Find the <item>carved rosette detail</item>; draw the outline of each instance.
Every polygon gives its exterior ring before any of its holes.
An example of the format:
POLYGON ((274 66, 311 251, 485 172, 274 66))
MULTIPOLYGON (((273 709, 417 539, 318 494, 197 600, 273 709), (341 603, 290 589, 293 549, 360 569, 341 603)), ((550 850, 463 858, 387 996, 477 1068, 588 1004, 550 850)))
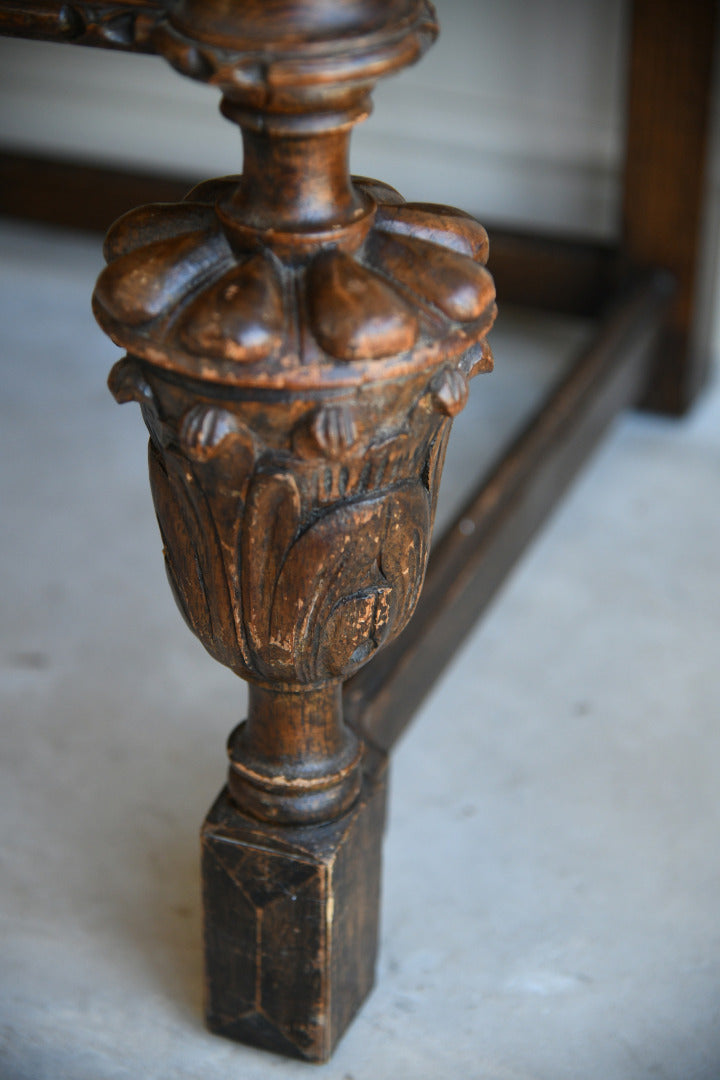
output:
MULTIPOLYGON (((219 212, 242 178, 231 177, 195 188, 183 204, 146 206, 121 218, 109 232, 105 249, 109 264, 99 279, 95 294, 95 313, 112 338, 135 354, 167 370, 226 386, 287 389, 348 387, 437 368, 440 362, 462 357, 486 335, 494 316, 494 287, 485 265, 488 247, 486 231, 468 215, 448 207, 404 202, 393 188, 356 177, 354 186, 368 208, 362 219, 339 235, 337 244, 298 258, 280 258, 268 249, 239 248, 223 228, 219 212), (344 242, 357 250, 342 250, 344 242)), ((490 370, 491 360, 486 351, 472 370, 490 370)))

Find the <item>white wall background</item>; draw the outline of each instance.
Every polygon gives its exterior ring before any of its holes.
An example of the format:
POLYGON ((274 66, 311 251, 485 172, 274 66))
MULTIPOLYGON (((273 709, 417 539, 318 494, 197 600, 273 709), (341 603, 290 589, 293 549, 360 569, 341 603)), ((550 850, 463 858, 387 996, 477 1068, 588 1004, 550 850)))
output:
MULTIPOLYGON (((418 66, 378 86, 375 115, 354 133, 353 170, 388 180, 408 197, 448 202, 468 208, 486 220, 537 226, 607 237, 617 232, 622 145, 627 16, 625 0, 437 0, 442 29, 440 40, 418 66)), ((0 41, 0 144, 201 177, 240 170, 241 156, 238 134, 216 114, 217 91, 180 78, 161 59, 18 41, 0 41)), ((714 299, 717 292, 716 258, 720 216, 720 153, 714 152, 710 178, 703 276, 704 300, 698 326, 701 342, 720 352, 720 321, 714 299)))

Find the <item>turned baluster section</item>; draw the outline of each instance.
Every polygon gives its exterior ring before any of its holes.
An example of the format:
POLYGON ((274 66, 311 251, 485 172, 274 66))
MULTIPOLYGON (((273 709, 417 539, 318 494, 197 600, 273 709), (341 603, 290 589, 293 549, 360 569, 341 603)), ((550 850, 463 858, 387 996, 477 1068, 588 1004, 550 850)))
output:
POLYGON ((230 797, 239 809, 254 817, 274 823, 309 824, 332 820, 347 811, 357 799, 361 788, 362 747, 357 737, 343 722, 341 683, 331 683, 319 689, 290 693, 250 684, 248 718, 234 730, 228 742, 230 762, 228 785, 230 797))
POLYGON ((208 1026, 225 1035, 314 1061, 325 1060, 372 985, 378 926, 380 858, 385 799, 385 760, 344 726, 341 684, 405 627, 414 610, 425 573, 439 482, 452 419, 465 405, 470 377, 493 366, 485 338, 496 314, 485 230, 468 215, 448 207, 409 203, 384 183, 348 175, 348 150, 351 127, 367 116, 374 81, 416 59, 435 36, 434 14, 425 0, 347 0, 331 5, 304 0, 183 0, 155 28, 152 45, 182 72, 221 87, 224 114, 243 129, 244 174, 202 183, 179 204, 144 207, 119 219, 106 238, 107 267, 98 281, 93 305, 100 324, 128 354, 114 367, 109 384, 118 401, 137 400, 150 433, 150 477, 170 585, 185 619, 209 653, 250 683, 248 714, 228 739, 229 778, 202 828, 208 1026))

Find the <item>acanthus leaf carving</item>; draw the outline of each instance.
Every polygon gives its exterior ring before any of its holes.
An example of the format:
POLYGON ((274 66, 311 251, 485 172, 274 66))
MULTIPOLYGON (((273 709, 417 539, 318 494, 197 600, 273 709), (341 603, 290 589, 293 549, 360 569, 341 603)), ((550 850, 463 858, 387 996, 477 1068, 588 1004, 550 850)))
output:
POLYGON ((236 573, 235 557, 228 539, 236 536, 242 519, 243 495, 253 471, 255 453, 252 440, 239 430, 233 433, 233 476, 226 479, 200 477, 185 454, 170 446, 151 439, 149 453, 151 489, 162 540, 167 573, 177 603, 187 623, 213 657, 240 674, 251 670, 242 617, 234 582, 236 573))
POLYGON ((301 515, 301 499, 296 480, 290 472, 259 470, 253 478, 248 495, 240 541, 240 592, 249 645, 256 660, 256 670, 267 678, 271 673, 285 681, 294 681, 294 662, 292 641, 283 631, 283 627, 271 629, 272 615, 281 569, 300 525, 301 515))
POLYGON ((270 606, 270 641, 282 644, 293 660, 299 682, 314 683, 330 678, 346 677, 370 656, 394 632, 400 631, 413 611, 426 563, 429 534, 429 499, 419 483, 406 483, 396 488, 347 502, 332 503, 301 532, 285 555, 270 606), (413 565, 408 575, 406 559, 413 565))
MULTIPOLYGON (((304 686, 346 677, 403 627, 413 611, 424 575, 446 423, 418 407, 395 434, 373 442, 374 428, 357 429, 344 413, 348 402, 322 406, 333 420, 324 419, 320 430, 355 436, 359 463, 352 470, 326 453, 327 447, 296 458, 270 449, 239 416, 237 405, 201 402, 181 410, 164 384, 156 383, 150 394, 163 400, 146 419, 155 432, 150 451, 151 484, 172 588, 185 619, 213 656, 247 677, 304 686)), ((306 431, 318 423, 318 409, 300 422, 306 431)))

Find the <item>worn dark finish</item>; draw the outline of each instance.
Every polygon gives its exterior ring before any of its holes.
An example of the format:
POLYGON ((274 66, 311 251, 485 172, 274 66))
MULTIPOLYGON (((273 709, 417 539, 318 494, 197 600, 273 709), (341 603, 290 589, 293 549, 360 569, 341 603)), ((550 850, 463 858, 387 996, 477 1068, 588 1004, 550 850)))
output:
POLYGON ((710 100, 717 7, 716 0, 695 0, 680 10, 674 0, 633 0, 623 210, 623 248, 626 258, 634 264, 665 267, 676 275, 679 287, 644 401, 649 407, 663 412, 683 413, 691 406, 708 375, 709 358, 691 338, 696 305, 698 261, 701 248, 701 227, 709 134, 710 100))
POLYGON ((484 230, 468 217, 442 207, 414 206, 375 182, 356 182, 355 191, 373 199, 372 226, 362 220, 364 245, 358 255, 321 245, 298 261, 280 261, 273 251, 233 250, 220 223, 239 182, 231 178, 198 188, 185 203, 143 208, 118 221, 106 238, 107 267, 96 286, 95 311, 104 328, 131 353, 114 368, 110 385, 118 401, 138 400, 151 433, 150 472, 171 585, 186 620, 213 656, 253 683, 248 721, 231 739, 230 789, 237 806, 271 821, 322 821, 346 810, 358 794, 361 748, 342 723, 339 684, 403 629, 415 606, 424 575, 437 490, 451 419, 465 404, 468 378, 491 364, 483 339, 494 315, 492 280, 481 265, 488 252, 484 230))
POLYGON ((4 0, 0 7, 0 33, 5 35, 136 52, 155 52, 151 39, 155 26, 164 13, 165 5, 144 0, 71 0, 67 3, 60 0, 4 0))
MULTIPOLYGON (((617 410, 637 399, 654 353, 686 335, 690 316, 683 300, 663 334, 668 289, 658 278, 631 292, 603 325, 599 337, 474 496, 432 555, 424 594, 408 630, 349 680, 341 715, 339 683, 402 628, 418 596, 448 420, 464 403, 467 377, 490 361, 480 342, 491 318, 483 231, 458 212, 405 204, 392 190, 369 181, 350 182, 345 167, 347 128, 366 114, 366 95, 376 78, 416 58, 435 31, 424 4, 347 1, 332 5, 187 0, 168 13, 152 4, 19 3, 0 0, 0 32, 164 54, 181 72, 222 87, 226 114, 244 127, 247 175, 204 186, 180 206, 148 208, 126 217, 107 240, 110 264, 97 292, 100 320, 132 354, 113 371, 112 386, 119 400, 138 399, 151 432, 151 474, 171 582, 188 622, 214 655, 253 681, 249 720, 230 737, 230 779, 203 828, 209 1026, 228 1035, 315 1061, 327 1057, 373 980, 385 767, 372 744, 389 747, 617 410), (399 554, 408 543, 392 530, 409 517, 413 530, 409 591, 399 554), (327 601, 315 620, 298 617, 304 596, 327 601), (425 271, 429 255, 443 266, 442 288, 425 271)), ((692 293, 697 218, 709 72, 709 3, 678 16, 676 5, 637 2, 635 20, 626 202, 626 258, 666 263, 677 272, 683 297, 692 293), (694 93, 698 115, 677 128, 694 93), (656 183, 680 171, 679 185, 656 183)), ((601 310, 620 280, 610 247, 497 234, 492 265, 507 298, 586 315, 601 310)), ((97 229, 138 201, 178 202, 185 191, 172 179, 147 195, 132 191, 133 177, 54 164, 43 199, 31 198, 32 162, 7 157, 0 163, 5 211, 97 229)), ((676 347, 651 385, 660 408, 681 409, 702 382, 703 365, 683 363, 676 347)))
POLYGON ((673 295, 672 281, 664 274, 650 275, 631 284, 604 321, 597 336, 510 448, 502 455, 488 477, 484 478, 432 552, 423 593, 414 619, 400 639, 345 685, 345 715, 358 731, 386 750, 391 749, 479 616, 489 604, 529 542, 552 511, 614 417, 624 408, 635 404, 644 389, 673 295))
POLYGON ((244 172, 199 184, 181 202, 152 204, 127 213, 112 226, 104 242, 107 265, 96 286, 93 309, 100 324, 128 354, 114 366, 109 385, 118 401, 137 400, 150 433, 150 478, 170 584, 187 623, 213 657, 250 682, 248 716, 230 736, 228 785, 204 829, 204 886, 209 1025, 216 1031, 314 1061, 326 1058, 371 985, 375 951, 384 790, 373 773, 374 750, 343 722, 341 685, 407 625, 422 588, 442 466, 453 417, 465 406, 470 377, 493 366, 485 338, 495 316, 494 285, 487 270, 488 236, 474 218, 446 206, 407 202, 389 186, 347 172, 350 129, 369 113, 368 95, 377 77, 414 60, 436 33, 426 0, 350 3, 329 9, 309 3, 223 5, 188 0, 157 25, 152 41, 181 70, 223 88, 223 112, 243 129, 244 172))
POLYGON ((227 792, 222 792, 207 818, 202 831, 205 951, 214 960, 208 965, 206 993, 207 1024, 212 1031, 255 1045, 313 1061, 326 1060, 373 985, 379 922, 380 880, 380 849, 385 813, 386 763, 382 754, 370 754, 360 794, 348 814, 319 828, 272 828, 238 814, 227 792))

